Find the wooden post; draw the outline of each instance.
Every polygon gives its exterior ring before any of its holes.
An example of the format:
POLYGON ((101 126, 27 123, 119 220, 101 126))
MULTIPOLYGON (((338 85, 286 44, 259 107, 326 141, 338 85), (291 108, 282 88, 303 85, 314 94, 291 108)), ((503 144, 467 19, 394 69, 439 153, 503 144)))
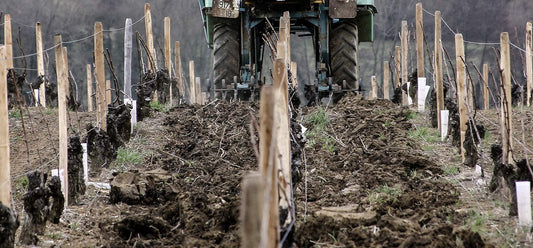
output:
POLYGON ((279 41, 284 42, 285 42, 286 46, 285 55, 283 55, 283 58, 285 58, 285 62, 290 69, 291 56, 290 41, 290 16, 289 11, 285 11, 282 18, 280 18, 280 24, 279 29, 280 37, 279 41))
POLYGON ((69 76, 70 74, 68 62, 68 52, 67 47, 63 47, 63 51, 64 61, 65 72, 67 76, 66 92, 66 96, 69 97, 70 95, 70 87, 69 76))
POLYGON ((389 61, 384 61, 384 66, 383 85, 383 98, 387 100, 390 100, 390 68, 389 61))
POLYGON ((489 99, 489 85, 488 68, 488 64, 484 64, 483 67, 483 78, 484 96, 484 109, 487 110, 490 108, 489 99))
POLYGON ((157 64, 156 51, 155 49, 153 35, 152 26, 151 7, 149 3, 146 3, 145 6, 144 10, 145 16, 145 26, 147 42, 148 49, 153 60, 153 66, 150 62, 149 65, 149 69, 153 72, 151 73, 156 73, 157 69, 157 64))
POLYGON ((92 96, 93 92, 92 85, 92 72, 90 64, 88 64, 86 65, 87 81, 87 102, 88 112, 92 112, 93 110, 93 103, 92 96))
POLYGON ((436 99, 438 122, 438 129, 440 134, 442 122, 441 117, 441 110, 444 110, 444 98, 443 75, 443 57, 441 37, 441 33, 442 29, 441 24, 441 12, 436 10, 435 15, 435 28, 434 51, 435 73, 434 75, 435 79, 436 99))
POLYGON ((182 68, 180 52, 180 43, 181 42, 177 41, 175 43, 175 64, 174 62, 175 69, 175 73, 177 81, 177 88, 182 97, 184 97, 184 92, 185 92, 182 74, 182 68))
POLYGON ((195 103, 199 104, 203 104, 202 94, 201 87, 201 81, 200 77, 196 77, 194 83, 195 84, 194 88, 194 92, 196 101, 195 103))
POLYGON ((11 180, 10 163, 9 132, 8 103, 7 73, 8 65, 6 50, 6 46, 0 44, 0 202, 7 207, 11 207, 11 180))
MULTIPOLYGON (((45 76, 44 67, 43 49, 42 36, 42 27, 40 22, 36 22, 36 40, 37 62, 37 70, 38 76, 45 76)), ((46 86, 44 80, 43 82, 40 86, 39 91, 39 101, 41 105, 41 106, 46 107, 46 86)))
POLYGON ((474 112, 476 108, 476 104, 474 101, 475 88, 473 85, 472 79, 469 77, 467 77, 467 100, 468 106, 467 104, 468 110, 467 108, 469 115, 474 112))
POLYGON ((297 63, 295 62, 291 62, 291 66, 292 80, 292 85, 294 89, 298 89, 297 72, 297 63))
POLYGON ((533 90, 533 60, 532 62, 533 56, 532 54, 533 50, 533 26, 532 22, 527 22, 526 27, 526 65, 527 91, 526 96, 527 102, 527 106, 531 106, 531 94, 533 90))
POLYGON ((112 91, 111 87, 111 83, 110 80, 106 80, 105 82, 106 90, 105 98, 106 104, 110 104, 112 101, 111 91, 112 91))
POLYGON ((460 138, 462 162, 465 162, 465 150, 463 144, 465 140, 465 136, 467 128, 467 122, 468 120, 466 104, 467 99, 466 84, 466 66, 463 60, 465 59, 464 44, 463 38, 462 34, 455 34, 456 52, 457 78, 457 91, 458 103, 460 118, 460 138))
POLYGON ((273 87, 274 86, 266 85, 261 88, 260 105, 260 128, 259 151, 259 168, 263 179, 264 195, 264 202, 262 214, 261 233, 261 238, 260 247, 274 248, 278 246, 279 240, 279 220, 278 189, 278 172, 277 163, 274 163, 275 159, 276 130, 274 128, 274 111, 276 103, 276 92, 273 87))
POLYGON ((105 99, 106 86, 105 79, 104 55, 103 44, 103 28, 101 22, 96 22, 94 28, 94 41, 95 49, 94 47, 95 65, 96 82, 97 90, 96 92, 97 96, 97 121, 99 124, 99 126, 102 130, 107 131, 106 120, 107 105, 105 99))
MULTIPOLYGON (((407 84, 408 80, 408 52, 409 36, 408 32, 407 21, 402 21, 401 32, 401 70, 402 84, 407 84)), ((407 92, 402 92, 402 104, 405 106, 409 104, 408 97, 408 89, 407 87, 407 92)))
POLYGON ((500 37, 501 47, 501 68, 503 76, 502 88, 501 95, 501 128, 503 148, 503 159, 502 164, 509 164, 513 163, 512 150, 513 152, 512 131, 512 110, 511 79, 511 67, 510 56, 509 35, 507 32, 503 32, 500 37))
POLYGON ((125 24, 124 48, 124 91, 125 93, 124 98, 132 98, 131 83, 131 74, 132 52, 132 20, 129 18, 127 18, 125 24))
POLYGON ((425 72, 424 74, 425 69, 424 56, 424 41, 423 18, 423 14, 422 3, 420 2, 416 4, 416 41, 417 63, 417 75, 420 79, 420 77, 425 77, 425 72))
POLYGON ((11 19, 10 14, 5 14, 4 17, 4 37, 5 51, 7 59, 7 68, 9 69, 14 67, 13 64, 13 55, 12 36, 11 19))
MULTIPOLYGON (((170 23, 170 17, 165 17, 164 20, 164 41, 165 61, 165 66, 167 69, 169 78, 172 78, 172 72, 171 67, 172 67, 171 46, 170 23)), ((171 83, 169 86, 169 98, 170 104, 172 107, 173 102, 172 85, 171 83)))
MULTIPOLYGON (((276 141, 276 151, 280 154, 275 156, 275 161, 278 165, 277 167, 281 172, 279 183, 281 188, 280 192, 286 192, 280 196, 280 208, 285 209, 289 211, 289 206, 292 201, 291 175, 290 160, 290 138, 288 112, 288 77, 286 59, 282 57, 278 56, 274 63, 273 80, 274 91, 281 92, 277 98, 274 116, 275 120, 274 126, 277 134, 276 141)), ((278 42, 278 47, 287 47, 287 43, 283 42, 278 42)), ((285 221, 289 221, 292 220, 290 214, 285 221)))
POLYGON ((263 205, 263 198, 264 192, 261 173, 257 172, 251 172, 243 178, 242 186, 241 215, 241 236, 242 240, 241 247, 258 247, 261 239, 261 221, 263 205))
POLYGON ((401 48, 400 46, 396 46, 395 49, 394 66, 395 64, 395 86, 396 88, 401 87, 401 48))
POLYGON ((198 102, 196 102, 195 78, 194 65, 194 61, 192 60, 190 61, 189 62, 189 83, 190 81, 189 88, 189 102, 190 104, 194 104, 198 102))
POLYGON ((378 89, 376 76, 372 76, 371 79, 371 91, 368 98, 370 100, 375 100, 377 99, 377 95, 378 89))
POLYGON ((66 87, 68 80, 66 64, 64 60, 64 50, 62 46, 62 40, 61 35, 55 35, 55 51, 56 65, 58 88, 58 112, 59 118, 58 122, 59 126, 59 174, 62 179, 62 192, 65 198, 65 206, 68 206, 68 137, 67 110, 66 87))

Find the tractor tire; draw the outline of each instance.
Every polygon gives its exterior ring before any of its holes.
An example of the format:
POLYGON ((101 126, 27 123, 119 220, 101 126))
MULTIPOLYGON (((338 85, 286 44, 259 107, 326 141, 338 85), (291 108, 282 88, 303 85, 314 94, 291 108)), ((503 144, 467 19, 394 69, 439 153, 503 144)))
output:
MULTIPOLYGON (((240 32, 238 29, 238 25, 232 25, 228 23, 220 23, 215 25, 214 30, 214 62, 213 66, 214 70, 214 75, 215 89, 222 89, 222 80, 225 80, 226 85, 232 84, 235 76, 240 76, 240 32)), ((216 91, 215 98, 222 98, 222 94, 216 91)), ((232 93, 227 93, 228 98, 234 94, 232 93)))
POLYGON ((330 39, 329 43, 330 49, 331 75, 333 78, 333 84, 341 85, 344 90, 357 90, 357 84, 359 77, 358 52, 358 46, 359 42, 358 35, 358 31, 356 23, 352 21, 346 21, 334 26, 330 33, 330 39), (346 85, 342 86, 345 79, 346 85))

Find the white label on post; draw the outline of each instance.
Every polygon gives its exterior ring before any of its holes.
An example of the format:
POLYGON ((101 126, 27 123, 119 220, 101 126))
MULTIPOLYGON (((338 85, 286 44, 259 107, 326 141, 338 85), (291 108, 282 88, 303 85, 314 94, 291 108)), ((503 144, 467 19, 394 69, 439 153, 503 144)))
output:
POLYGON ((35 89, 33 90, 34 94, 35 106, 38 107, 39 103, 39 89, 35 89))
POLYGON ((133 109, 132 107, 131 118, 131 132, 133 133, 135 127, 137 123, 137 102, 138 101, 134 100, 132 102, 133 109))
POLYGON ((422 78, 418 78, 417 97, 417 101, 418 111, 420 112, 424 112, 425 110, 425 102, 430 88, 431 87, 426 85, 426 78, 424 77, 420 77, 422 78))
POLYGON ((88 180, 88 156, 87 143, 82 143, 81 145, 83 149, 83 154, 82 158, 83 162, 84 180, 84 181, 87 186, 88 180))
POLYGON ((440 114, 441 118, 441 141, 444 141, 446 138, 448 134, 448 130, 449 114, 449 110, 441 110, 440 114))
POLYGON ((409 80, 407 83, 407 93, 408 105, 411 105, 412 104, 412 100, 409 94, 410 84, 409 80))
POLYGON ((532 224, 531 206, 530 183, 529 181, 517 181, 515 185, 516 185, 517 202, 518 211, 519 225, 524 226, 531 226, 532 224))
POLYGON ((131 119, 130 118, 131 126, 131 133, 135 132, 134 131, 134 127, 137 123, 137 107, 136 100, 134 100, 130 98, 125 98, 127 99, 124 99, 125 104, 131 104, 132 108, 130 111, 131 119))

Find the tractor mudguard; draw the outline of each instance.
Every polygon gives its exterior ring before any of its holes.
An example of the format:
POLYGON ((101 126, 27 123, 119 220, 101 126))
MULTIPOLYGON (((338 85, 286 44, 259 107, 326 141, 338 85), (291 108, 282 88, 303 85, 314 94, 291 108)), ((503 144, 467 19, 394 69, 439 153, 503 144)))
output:
POLYGON ((238 18, 239 16, 239 12, 240 8, 241 0, 212 0, 212 8, 210 14, 215 17, 226 18, 238 18))
POLYGON ((346 18, 355 18, 357 14, 357 0, 330 0, 329 3, 329 17, 333 19, 346 18))

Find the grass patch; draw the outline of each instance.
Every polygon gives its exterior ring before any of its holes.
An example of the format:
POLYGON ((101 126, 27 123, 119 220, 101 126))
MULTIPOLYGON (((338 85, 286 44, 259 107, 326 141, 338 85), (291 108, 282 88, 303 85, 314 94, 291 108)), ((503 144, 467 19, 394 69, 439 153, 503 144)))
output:
POLYGON ((402 114, 409 120, 411 120, 417 118, 417 113, 413 111, 409 110, 404 110, 406 111, 402 111, 402 114))
POLYGON ((169 112, 169 108, 164 105, 161 104, 157 101, 153 101, 151 102, 150 103, 150 108, 158 112, 162 112, 165 113, 169 112))
POLYGON ((321 144, 324 150, 330 153, 334 153, 336 149, 335 144, 335 140, 329 136, 325 134, 326 127, 330 122, 329 116, 327 112, 323 107, 319 107, 316 111, 304 117, 304 124, 311 128, 306 132, 307 144, 308 146, 312 147, 317 144, 321 144))
POLYGON ((117 150, 117 157, 116 162, 120 164, 140 165, 141 161, 142 163, 143 158, 142 154, 140 152, 133 149, 129 149, 121 147, 117 150))
POLYGON ((22 115, 21 114, 19 110, 15 109, 14 109, 10 111, 9 110, 8 116, 11 118, 17 118, 17 119, 21 118, 22 115))
POLYGON ((50 114, 54 113, 54 110, 50 108, 46 108, 44 112, 44 114, 48 115, 52 115, 50 114))
POLYGON ((465 221, 465 225, 475 232, 484 232, 485 230, 486 223, 488 219, 488 216, 480 214, 479 212, 475 211, 470 211, 468 217, 465 221))
POLYGON ((409 131, 408 136, 412 139, 418 141, 426 141, 432 143, 436 143, 440 141, 440 134, 437 129, 435 129, 427 127, 419 127, 414 130, 409 131))
POLYGON ((458 175, 460 172, 458 167, 454 165, 447 165, 449 166, 445 166, 444 171, 444 175, 449 176, 458 175))
POLYGON ((29 181, 26 175, 23 176, 18 178, 13 181, 13 188, 14 190, 13 197, 15 200, 20 198, 25 192, 29 184, 29 181))
POLYGON ((388 203, 394 203, 398 200, 399 196, 403 193, 401 189, 396 187, 390 187, 387 185, 385 185, 372 191, 369 198, 371 204, 373 205, 377 203, 381 204, 388 203))

